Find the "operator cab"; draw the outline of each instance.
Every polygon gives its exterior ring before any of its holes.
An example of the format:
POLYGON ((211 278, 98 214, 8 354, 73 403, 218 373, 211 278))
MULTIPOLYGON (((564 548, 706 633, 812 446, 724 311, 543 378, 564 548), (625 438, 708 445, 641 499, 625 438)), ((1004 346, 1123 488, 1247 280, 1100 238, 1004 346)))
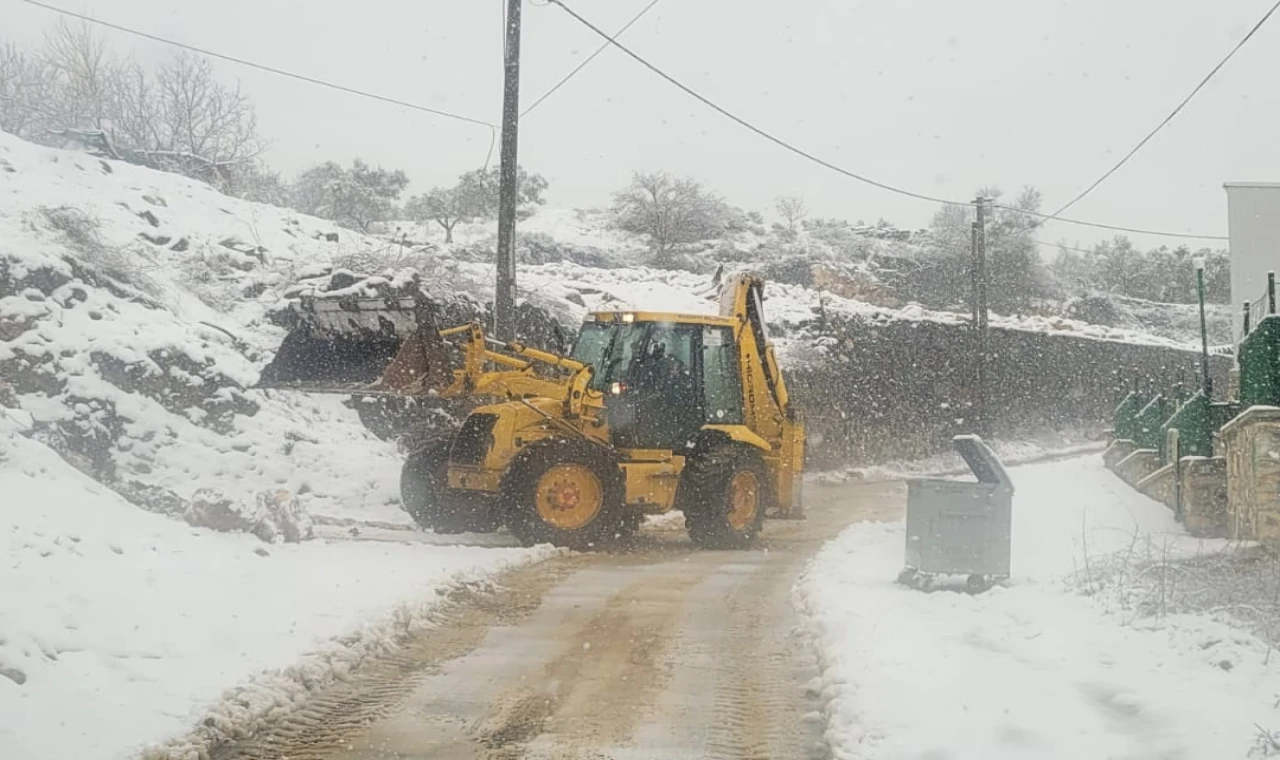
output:
POLYGON ((705 424, 743 424, 743 406, 741 381, 732 325, 724 324, 673 322, 622 315, 617 320, 585 322, 571 356, 593 368, 590 388, 605 394, 605 415, 616 445, 622 448, 686 450, 705 424))

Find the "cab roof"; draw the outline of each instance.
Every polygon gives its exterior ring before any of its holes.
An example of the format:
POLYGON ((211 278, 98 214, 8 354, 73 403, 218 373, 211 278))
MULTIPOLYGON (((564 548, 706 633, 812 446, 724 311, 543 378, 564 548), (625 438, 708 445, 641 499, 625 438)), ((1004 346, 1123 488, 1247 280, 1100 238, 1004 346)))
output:
POLYGON ((608 311, 589 313, 586 318, 586 322, 607 323, 628 323, 633 322, 652 323, 666 323, 723 326, 735 326, 738 322, 732 317, 727 317, 709 314, 685 314, 666 312, 636 311, 608 311))

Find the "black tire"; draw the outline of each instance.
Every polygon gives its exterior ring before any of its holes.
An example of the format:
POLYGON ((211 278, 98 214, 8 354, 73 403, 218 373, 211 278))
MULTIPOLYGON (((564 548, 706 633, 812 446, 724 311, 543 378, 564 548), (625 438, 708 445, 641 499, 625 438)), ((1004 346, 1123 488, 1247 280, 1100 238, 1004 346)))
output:
POLYGON ((500 493, 500 511, 509 530, 526 546, 544 543, 576 549, 592 549, 611 544, 628 534, 628 526, 634 522, 626 520, 624 477, 616 457, 603 447, 579 440, 555 439, 532 444, 515 457, 503 478, 500 493), (571 481, 564 488, 572 490, 573 506, 565 508, 565 515, 556 522, 556 517, 548 511, 547 501, 559 481, 549 481, 567 470, 573 478, 587 478, 586 482, 571 481), (578 512, 577 499, 590 496, 598 488, 598 498, 588 498, 588 505, 578 512), (593 513, 590 504, 599 504, 593 513))
POLYGON ((686 528, 691 539, 698 547, 714 549, 744 549, 754 543, 761 533, 765 513, 770 505, 771 482, 763 461, 757 451, 740 444, 713 441, 699 444, 687 461, 680 485, 680 501, 685 517, 686 528), (735 512, 733 500, 740 479, 748 475, 754 478, 756 502, 754 515, 745 516, 735 512))
POLYGON ((430 441, 410 455, 403 466, 400 483, 402 506, 418 525, 440 534, 453 534, 465 532, 492 532, 499 527, 496 511, 484 496, 451 491, 446 483, 451 437, 442 437, 430 441))

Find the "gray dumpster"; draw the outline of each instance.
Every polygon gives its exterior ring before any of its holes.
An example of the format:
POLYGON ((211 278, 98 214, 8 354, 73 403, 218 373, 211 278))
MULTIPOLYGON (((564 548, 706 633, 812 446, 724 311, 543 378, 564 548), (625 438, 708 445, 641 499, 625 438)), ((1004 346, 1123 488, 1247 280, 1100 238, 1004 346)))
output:
POLYGON ((906 525, 906 566, 897 580, 905 584, 928 587, 938 575, 965 575, 972 590, 986 589, 993 580, 1008 578, 1010 573, 1012 485, 999 459, 977 435, 960 435, 953 439, 954 445, 976 477, 977 483, 933 478, 908 479, 908 499, 906 525))

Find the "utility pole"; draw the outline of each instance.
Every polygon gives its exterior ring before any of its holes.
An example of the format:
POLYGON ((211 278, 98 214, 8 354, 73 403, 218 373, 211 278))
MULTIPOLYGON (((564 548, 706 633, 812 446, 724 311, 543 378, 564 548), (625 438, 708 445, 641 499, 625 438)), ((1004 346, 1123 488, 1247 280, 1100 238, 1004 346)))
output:
POLYGON ((501 130, 497 263, 493 332, 497 339, 507 341, 515 340, 516 273, 515 268, 515 237, 517 202, 518 129, 519 117, 519 78, 522 0, 506 0, 506 18, 503 114, 501 130))
POLYGON ((979 290, 979 278, 978 255, 979 225, 976 221, 971 223, 971 257, 970 264, 971 286, 971 324, 976 335, 979 318, 978 294, 979 290))
POLYGON ((1197 287, 1199 307, 1201 342, 1201 386, 1206 399, 1212 399, 1212 380, 1209 356, 1206 311, 1206 296, 1204 274, 1204 261, 1197 261, 1196 268, 1197 287))
POLYGON ((977 335, 976 409, 978 421, 978 434, 984 437, 990 437, 990 428, 987 379, 988 345, 988 317, 987 300, 988 278, 986 259, 986 214, 985 209, 986 197, 977 197, 974 202, 976 207, 976 219, 972 227, 974 296, 974 324, 977 335))

